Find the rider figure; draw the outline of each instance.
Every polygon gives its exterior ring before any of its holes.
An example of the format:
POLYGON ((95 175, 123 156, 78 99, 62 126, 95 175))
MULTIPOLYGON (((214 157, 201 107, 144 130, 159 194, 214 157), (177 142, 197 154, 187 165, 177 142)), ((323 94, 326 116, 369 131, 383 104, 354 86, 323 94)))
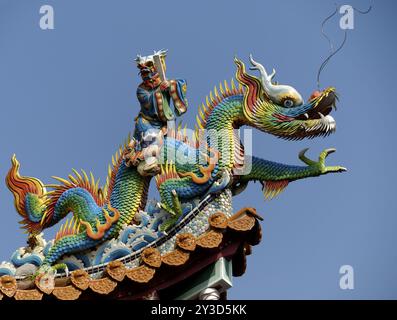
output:
POLYGON ((165 64, 166 50, 161 50, 149 56, 140 56, 139 54, 135 60, 143 81, 137 88, 137 97, 140 103, 140 111, 138 115, 135 119, 135 129, 130 146, 135 152, 133 159, 129 159, 131 163, 138 166, 138 171, 143 175, 153 175, 158 173, 159 168, 157 159, 155 157, 161 146, 162 137, 167 134, 167 121, 174 121, 176 117, 181 115, 187 111, 187 102, 185 97, 186 89, 186 80, 178 79, 167 80, 165 76, 165 64), (172 101, 174 110, 169 106, 172 101))

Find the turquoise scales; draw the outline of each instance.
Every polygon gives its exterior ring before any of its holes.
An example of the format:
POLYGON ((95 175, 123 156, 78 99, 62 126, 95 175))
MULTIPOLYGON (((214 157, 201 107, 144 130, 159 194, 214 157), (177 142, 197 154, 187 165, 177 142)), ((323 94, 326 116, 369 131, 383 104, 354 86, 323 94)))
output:
MULTIPOLYGON (((325 166, 325 159, 334 149, 323 150, 317 162, 306 158, 304 149, 298 156, 306 165, 300 166, 282 164, 244 155, 244 148, 235 132, 240 127, 246 125, 285 139, 299 139, 331 134, 335 129, 335 120, 330 116, 336 97, 334 88, 329 88, 312 96, 308 103, 303 103, 301 96, 293 87, 273 84, 274 73, 268 75, 264 67, 251 58, 251 65, 261 73, 260 79, 245 72, 245 66, 239 59, 234 60, 237 66, 236 78, 239 84, 238 89, 232 80, 230 85, 226 82, 214 90, 199 111, 195 140, 185 134, 183 130, 170 131, 162 142, 161 155, 165 162, 161 167, 161 171, 155 178, 161 197, 161 207, 168 212, 170 217, 162 226, 164 230, 175 224, 182 215, 181 203, 229 188, 235 193, 241 192, 250 181, 259 181, 264 185, 265 198, 272 198, 284 189, 290 181, 347 170, 339 166, 325 166), (167 157, 179 152, 197 161, 183 163, 167 157), (250 172, 242 174, 246 161, 251 161, 252 167, 250 172), (206 129, 209 134, 203 138, 200 129, 206 129), (218 137, 212 135, 217 131, 218 137)), ((135 166, 126 166, 128 158, 133 156, 125 144, 116 154, 109 169, 109 176, 105 186, 100 188, 92 175, 76 172, 67 179, 57 178, 60 184, 45 186, 53 189, 49 193, 39 179, 19 176, 19 164, 15 157, 6 180, 9 188, 14 193, 16 209, 23 218, 22 223, 29 233, 34 235, 63 219, 71 212, 73 217, 63 225, 58 233, 54 244, 46 255, 43 266, 54 265, 63 255, 93 248, 106 241, 117 237, 123 226, 133 223, 134 215, 145 208, 147 192, 151 177, 144 177, 139 174, 135 166)))

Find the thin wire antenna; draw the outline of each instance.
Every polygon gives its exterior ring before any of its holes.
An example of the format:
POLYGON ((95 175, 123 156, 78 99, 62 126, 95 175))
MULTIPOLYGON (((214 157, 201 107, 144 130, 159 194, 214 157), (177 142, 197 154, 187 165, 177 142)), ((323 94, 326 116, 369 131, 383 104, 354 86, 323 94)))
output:
POLYGON ((335 15, 337 14, 338 8, 337 4, 335 2, 335 10, 332 14, 325 18, 323 22, 322 23, 321 28, 321 32, 324 37, 328 42, 330 46, 330 52, 332 55, 334 48, 333 44, 331 40, 327 35, 324 30, 325 23, 329 20, 335 15))
POLYGON ((317 77, 317 86, 319 90, 320 88, 320 76, 322 71, 325 67, 331 58, 342 49, 346 42, 347 38, 347 30, 345 30, 344 34, 344 38, 341 44, 338 48, 338 49, 332 52, 331 53, 324 61, 321 65, 318 72, 317 77))
MULTIPOLYGON (((324 19, 321 26, 321 31, 322 35, 326 38, 330 46, 330 55, 324 60, 319 69, 317 75, 317 86, 319 90, 320 88, 320 76, 322 71, 325 67, 331 58, 342 49, 346 42, 347 38, 347 29, 344 30, 344 38, 341 44, 338 48, 338 49, 334 51, 334 47, 332 42, 330 38, 326 35, 324 31, 324 27, 327 21, 328 21, 334 16, 335 16, 338 11, 338 7, 336 3, 335 2, 336 7, 335 11, 329 16, 324 19)), ((362 11, 353 7, 352 6, 353 10, 361 14, 365 14, 369 13, 372 9, 372 5, 370 5, 368 9, 366 11, 362 11)))
POLYGON ((354 7, 352 7, 353 9, 361 14, 365 14, 369 13, 372 9, 372 5, 370 5, 368 9, 366 11, 362 11, 358 9, 357 9, 354 7))

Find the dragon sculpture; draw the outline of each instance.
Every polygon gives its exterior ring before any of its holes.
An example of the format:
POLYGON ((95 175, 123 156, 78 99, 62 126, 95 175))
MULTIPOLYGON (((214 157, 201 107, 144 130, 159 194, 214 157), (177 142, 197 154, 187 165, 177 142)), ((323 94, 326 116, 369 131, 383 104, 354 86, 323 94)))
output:
MULTIPOLYGON (((193 136, 188 136, 187 131, 179 127, 161 136, 158 156, 163 160, 155 179, 161 198, 159 208, 169 216, 161 225, 161 230, 166 231, 177 223, 184 214, 183 203, 225 190, 230 190, 234 194, 241 192, 250 181, 261 181, 266 198, 274 198, 292 181, 347 170, 340 166, 326 166, 325 158, 336 149, 327 149, 321 152, 317 161, 305 157, 306 148, 298 155, 305 165, 299 166, 272 162, 245 154, 244 148, 235 130, 243 126, 249 126, 284 139, 301 139, 327 135, 335 131, 336 123, 330 113, 337 99, 335 89, 331 87, 320 92, 316 91, 306 103, 293 87, 274 83, 275 70, 269 75, 264 67, 250 56, 251 69, 259 71, 260 77, 248 74, 242 61, 235 57, 237 87, 234 80, 216 87, 199 110, 197 127, 193 136), (213 140, 214 132, 219 136, 213 140), (251 170, 245 170, 249 163, 251 170), (208 133, 204 137, 203 130, 208 133)), ((92 249, 105 242, 117 238, 124 227, 135 224, 139 212, 145 209, 151 177, 141 175, 131 161, 136 155, 126 142, 112 159, 106 184, 102 189, 92 175, 76 171, 66 179, 55 177, 60 184, 45 185, 36 178, 22 176, 18 173, 20 165, 16 157, 12 157, 12 166, 6 178, 7 185, 14 196, 16 209, 23 219, 21 223, 30 235, 39 235, 42 230, 58 223, 71 213, 73 217, 61 227, 51 247, 46 252, 41 268, 56 267, 59 260, 66 255, 92 249)))

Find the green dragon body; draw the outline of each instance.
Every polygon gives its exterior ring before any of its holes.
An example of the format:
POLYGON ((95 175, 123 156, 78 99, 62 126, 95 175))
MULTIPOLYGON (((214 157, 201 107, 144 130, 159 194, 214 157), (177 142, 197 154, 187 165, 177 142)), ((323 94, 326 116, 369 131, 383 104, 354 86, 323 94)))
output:
MULTIPOLYGON (((242 126, 247 125, 283 138, 298 139, 330 134, 335 128, 335 122, 329 114, 335 101, 336 96, 333 88, 326 89, 303 105, 300 96, 289 86, 278 86, 269 81, 263 67, 251 58, 252 65, 261 72, 261 79, 246 73, 244 64, 236 58, 238 89, 232 80, 230 87, 226 82, 213 92, 199 111, 198 126, 195 135, 196 139, 187 136, 182 130, 170 131, 162 140, 160 158, 163 162, 160 173, 155 177, 161 197, 161 207, 170 213, 170 219, 164 224, 163 229, 167 229, 178 221, 182 213, 180 203, 228 188, 232 189, 235 193, 241 192, 250 181, 259 181, 263 184, 265 197, 272 198, 285 188, 290 181, 346 170, 338 166, 325 166, 325 159, 334 149, 323 150, 317 162, 305 157, 305 149, 299 155, 305 166, 293 166, 269 161, 245 154, 236 130, 242 126), (187 158, 195 161, 178 161, 178 157, 187 158), (208 134, 203 138, 200 129, 205 129, 208 134), (250 164, 250 170, 246 170, 247 164, 250 164)), ((74 216, 62 226, 56 237, 55 242, 46 256, 43 265, 48 266, 53 265, 64 255, 92 248, 105 241, 117 237, 123 226, 133 223, 134 215, 145 207, 151 177, 146 177, 139 174, 136 167, 127 163, 131 152, 126 145, 118 151, 109 170, 108 181, 104 188, 99 188, 93 176, 89 177, 84 171, 80 174, 77 170, 68 179, 56 178, 61 184, 44 186, 39 179, 19 176, 19 164, 15 157, 6 180, 9 188, 14 193, 16 209, 23 218, 22 222, 29 233, 34 234, 57 223, 70 213, 74 216), (51 187, 51 191, 47 192, 45 187, 51 187)))

